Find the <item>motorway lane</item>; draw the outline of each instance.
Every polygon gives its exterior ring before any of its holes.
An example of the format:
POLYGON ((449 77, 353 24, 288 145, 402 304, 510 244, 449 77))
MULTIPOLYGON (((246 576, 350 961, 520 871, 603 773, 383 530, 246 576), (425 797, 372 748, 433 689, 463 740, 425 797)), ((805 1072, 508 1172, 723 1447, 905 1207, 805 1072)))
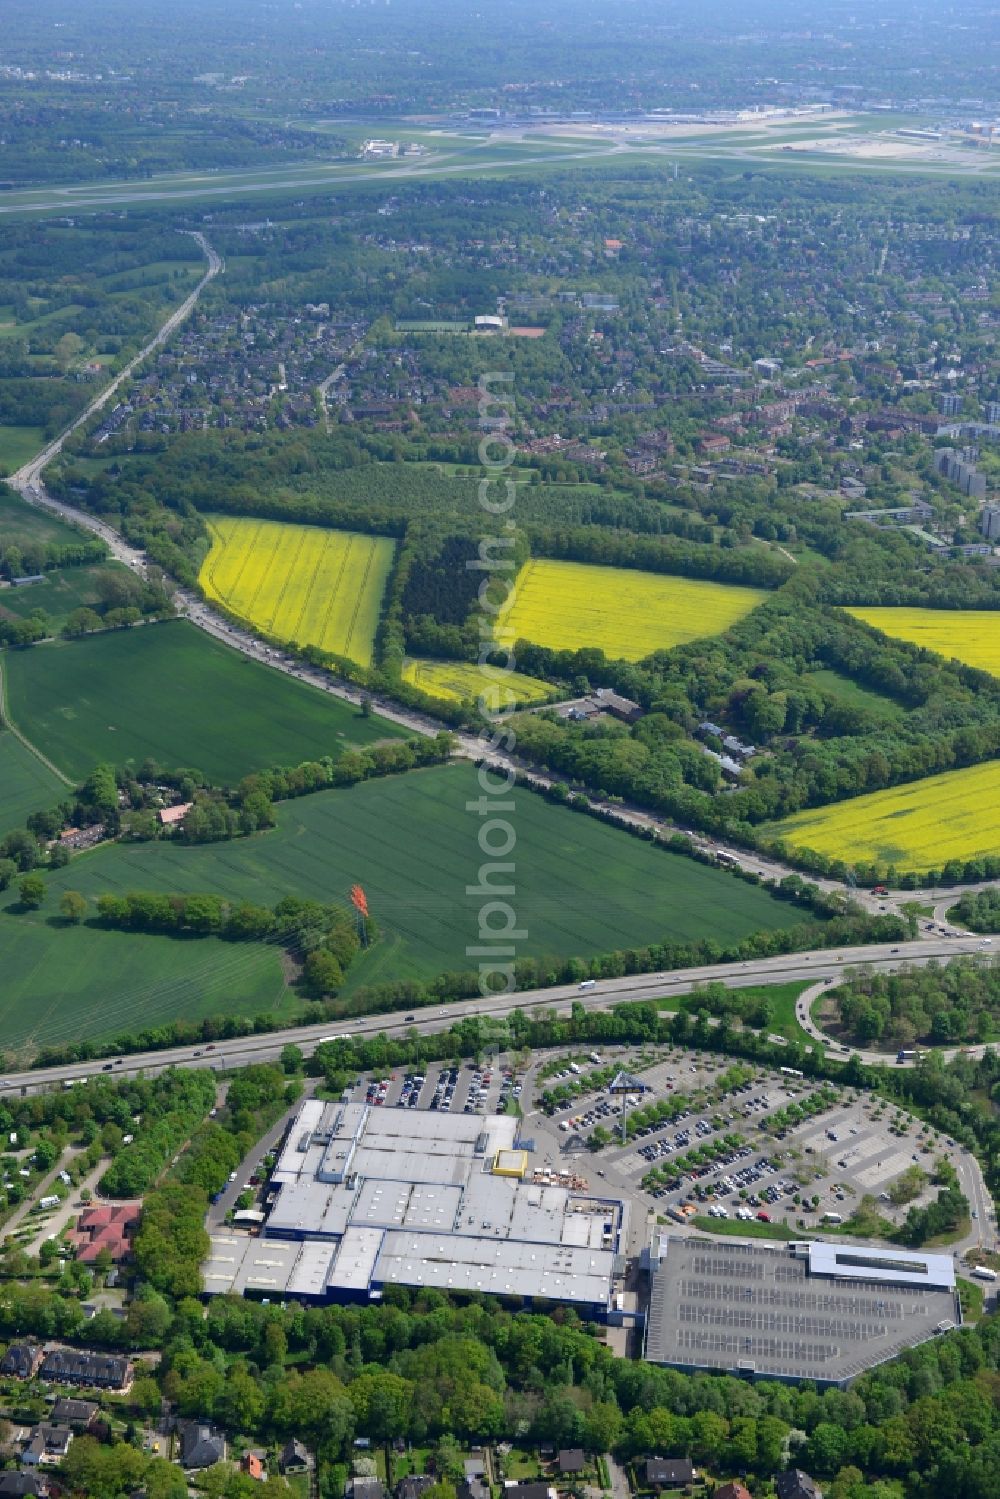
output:
MULTIPOLYGON (((582 993, 574 984, 455 1002, 443 1008, 426 1007, 418 1013, 420 1031, 430 1033, 449 1028, 455 1020, 473 1014, 503 1019, 515 1010, 560 1009, 565 1013, 573 1002, 591 1009, 688 993, 694 987, 714 979, 736 988, 753 984, 839 977, 848 966, 862 964, 891 969, 908 962, 919 964, 979 949, 978 939, 949 940, 927 938, 892 945, 882 944, 777 956, 743 963, 721 964, 599 981, 593 989, 582 993)), ((342 1036, 401 1035, 411 1028, 403 1011, 390 1014, 290 1028, 281 1031, 218 1042, 131 1055, 109 1071, 114 1076, 157 1073, 174 1064, 223 1070, 277 1057, 285 1044, 294 1043, 309 1055, 321 1040, 342 1036)), ((0 1081, 0 1092, 21 1089, 41 1090, 60 1083, 94 1076, 108 1064, 97 1060, 10 1074, 0 1081)))

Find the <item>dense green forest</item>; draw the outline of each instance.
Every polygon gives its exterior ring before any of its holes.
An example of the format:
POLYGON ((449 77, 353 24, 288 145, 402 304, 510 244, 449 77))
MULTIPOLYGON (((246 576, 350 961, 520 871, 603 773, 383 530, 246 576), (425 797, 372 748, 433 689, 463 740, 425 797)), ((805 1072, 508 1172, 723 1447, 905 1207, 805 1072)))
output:
POLYGON ((1000 1011, 1000 971, 989 958, 960 958, 944 966, 934 963, 890 975, 864 970, 830 993, 848 1039, 862 1046, 880 1042, 910 1048, 915 1042, 954 1044, 994 1040, 1000 1011))

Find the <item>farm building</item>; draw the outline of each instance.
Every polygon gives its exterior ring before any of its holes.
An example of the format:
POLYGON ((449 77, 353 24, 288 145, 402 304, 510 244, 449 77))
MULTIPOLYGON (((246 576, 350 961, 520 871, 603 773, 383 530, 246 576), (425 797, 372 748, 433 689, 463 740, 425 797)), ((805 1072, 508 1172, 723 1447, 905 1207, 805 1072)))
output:
POLYGON ((343 1300, 378 1299, 386 1285, 426 1286, 572 1304, 593 1317, 608 1314, 628 1225, 624 1202, 524 1180, 527 1152, 517 1148, 518 1121, 512 1116, 399 1115, 357 1103, 329 1103, 311 1099, 304 1102, 289 1131, 271 1181, 274 1194, 260 1238, 224 1232, 212 1236, 210 1257, 203 1268, 206 1295, 231 1293, 343 1300))

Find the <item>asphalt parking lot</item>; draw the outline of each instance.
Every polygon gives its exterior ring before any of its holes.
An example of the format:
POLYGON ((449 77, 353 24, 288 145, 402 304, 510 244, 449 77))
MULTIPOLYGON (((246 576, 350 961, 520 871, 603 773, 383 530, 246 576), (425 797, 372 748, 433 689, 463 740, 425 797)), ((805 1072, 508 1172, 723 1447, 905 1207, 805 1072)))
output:
MULTIPOLYGON (((629 1110, 667 1098, 679 1100, 674 1118, 639 1130, 624 1147, 617 1139, 591 1157, 586 1143, 595 1128, 619 1131, 621 1103, 602 1090, 585 1091, 552 1114, 550 1126, 561 1136, 565 1154, 585 1152, 639 1204, 671 1218, 683 1205, 687 1214, 833 1227, 850 1216, 865 1194, 874 1196, 882 1216, 898 1224, 912 1207, 932 1200, 938 1190, 928 1179, 941 1155, 956 1164, 961 1153, 950 1140, 885 1102, 848 1091, 827 1090, 832 1101, 814 1115, 796 1120, 793 1114, 821 1092, 822 1085, 801 1077, 749 1067, 747 1081, 721 1091, 718 1080, 732 1065, 686 1052, 667 1053, 653 1065, 634 1069, 650 1093, 630 1100, 629 1110), (890 1202, 889 1187, 914 1164, 929 1177, 918 1194, 899 1206, 890 1202), (785 1125, 784 1109, 794 1111, 785 1125)), ((562 1080, 582 1081, 599 1066, 578 1061, 576 1074, 563 1069, 562 1080)), ((549 1089, 561 1080, 558 1075, 545 1081, 549 1089)), ((627 1069, 632 1058, 615 1057, 627 1069)))
POLYGON ((466 1063, 458 1067, 437 1063, 428 1065, 425 1071, 400 1070, 363 1080, 351 1095, 376 1107, 418 1108, 443 1112, 504 1112, 510 1100, 519 1099, 523 1086, 509 1065, 466 1063))

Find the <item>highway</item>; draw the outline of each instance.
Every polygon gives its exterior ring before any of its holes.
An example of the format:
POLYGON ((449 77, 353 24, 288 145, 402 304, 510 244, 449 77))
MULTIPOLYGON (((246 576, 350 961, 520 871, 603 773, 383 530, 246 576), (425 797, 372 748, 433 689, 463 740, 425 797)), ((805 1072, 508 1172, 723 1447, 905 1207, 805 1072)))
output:
MULTIPOLYGON (((912 941, 790 954, 738 963, 720 964, 598 981, 593 989, 582 992, 574 984, 531 990, 512 995, 482 997, 414 1011, 412 1020, 403 1011, 307 1026, 295 1026, 279 1031, 195 1046, 186 1046, 129 1055, 118 1064, 90 1061, 8 1074, 0 1083, 0 1091, 37 1091, 86 1078, 107 1070, 118 1076, 132 1076, 141 1071, 149 1075, 177 1065, 228 1070, 254 1062, 275 1060, 285 1044, 293 1043, 309 1055, 322 1039, 347 1036, 402 1035, 417 1021, 422 1032, 431 1033, 449 1028, 459 1018, 474 1015, 503 1019, 515 1010, 568 1012, 574 1002, 588 1010, 688 993, 696 986, 716 979, 731 987, 812 979, 818 982, 837 978, 851 965, 866 964, 890 971, 905 963, 919 964, 981 950, 978 938, 949 939, 921 938, 912 941)), ((885 1054, 845 1047, 837 1054, 845 1056, 854 1051, 866 1062, 883 1063, 894 1060, 885 1054)), ((982 1047, 968 1049, 981 1054, 982 1047)))

